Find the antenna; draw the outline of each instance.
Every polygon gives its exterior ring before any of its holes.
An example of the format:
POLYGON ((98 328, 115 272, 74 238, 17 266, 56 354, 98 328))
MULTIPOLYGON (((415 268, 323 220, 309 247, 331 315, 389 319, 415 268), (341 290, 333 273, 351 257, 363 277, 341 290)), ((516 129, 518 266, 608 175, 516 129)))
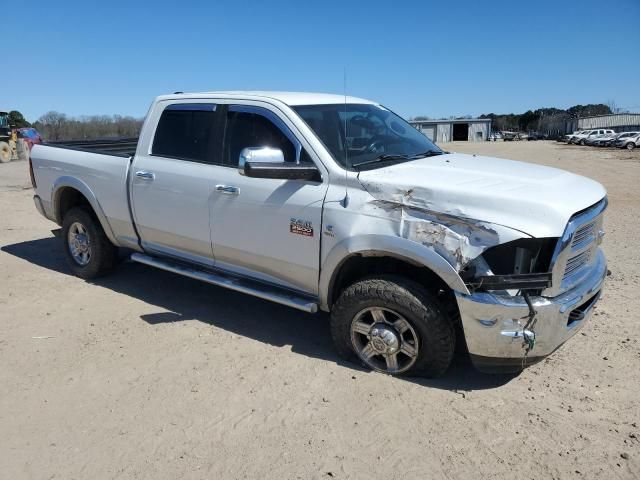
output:
POLYGON ((347 79, 346 64, 343 71, 343 82, 344 104, 344 135, 343 139, 344 143, 345 161, 345 195, 342 204, 345 209, 348 205, 349 200, 348 191, 348 171, 349 167, 348 154, 347 129, 347 79))

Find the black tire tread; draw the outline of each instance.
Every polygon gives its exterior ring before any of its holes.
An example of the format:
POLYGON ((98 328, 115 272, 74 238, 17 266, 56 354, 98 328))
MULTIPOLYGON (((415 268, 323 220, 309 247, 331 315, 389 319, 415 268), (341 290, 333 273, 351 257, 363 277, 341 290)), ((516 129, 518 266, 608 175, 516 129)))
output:
POLYGON ((428 341, 428 347, 420 349, 419 357, 413 367, 403 374, 419 373, 427 377, 436 377, 445 373, 452 361, 455 348, 456 336, 454 327, 437 298, 421 285, 404 277, 392 275, 381 275, 374 277, 364 278, 348 287, 341 293, 331 312, 331 332, 334 344, 339 355, 348 360, 359 360, 351 346, 350 333, 350 324, 354 314, 363 309, 376 303, 393 307, 410 316, 413 324, 421 330, 420 334, 423 342, 428 341))
POLYGON ((68 264, 75 275, 79 277, 87 280, 99 277, 110 273, 114 268, 117 258, 117 249, 108 238, 94 212, 85 207, 73 207, 65 215, 63 220, 61 237, 63 241, 63 247, 68 264), (77 221, 87 228, 91 242, 92 249, 90 262, 86 266, 82 266, 76 263, 71 254, 67 242, 67 233, 71 225, 77 221))

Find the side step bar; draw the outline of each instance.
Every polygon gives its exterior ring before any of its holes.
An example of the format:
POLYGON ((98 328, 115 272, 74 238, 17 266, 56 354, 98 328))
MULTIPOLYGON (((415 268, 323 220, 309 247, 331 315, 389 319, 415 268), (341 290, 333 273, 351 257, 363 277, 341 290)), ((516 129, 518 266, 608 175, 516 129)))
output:
POLYGON ((198 280, 254 296, 311 313, 317 312, 318 304, 310 298, 302 295, 297 295, 293 292, 263 283, 218 272, 200 270, 194 267, 190 267, 180 263, 165 259, 138 253, 131 254, 131 260, 137 262, 198 280))

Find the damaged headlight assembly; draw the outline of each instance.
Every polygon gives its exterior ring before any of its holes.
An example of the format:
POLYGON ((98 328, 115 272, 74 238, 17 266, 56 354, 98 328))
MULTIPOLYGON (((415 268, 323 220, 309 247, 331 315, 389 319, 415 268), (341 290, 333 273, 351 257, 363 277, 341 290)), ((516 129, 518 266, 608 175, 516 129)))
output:
POLYGON ((508 291, 512 290, 537 294, 543 290, 550 287, 552 282, 551 261, 554 249, 559 238, 523 238, 495 246, 488 249, 481 255, 468 264, 460 273, 470 291, 508 291))

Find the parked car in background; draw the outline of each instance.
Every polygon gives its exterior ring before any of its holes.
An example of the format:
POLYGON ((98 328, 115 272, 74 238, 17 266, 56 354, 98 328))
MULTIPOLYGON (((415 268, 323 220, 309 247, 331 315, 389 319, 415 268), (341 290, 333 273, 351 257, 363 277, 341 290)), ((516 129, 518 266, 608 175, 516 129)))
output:
POLYGON ((615 134, 599 134, 595 135, 589 136, 584 139, 584 145, 593 146, 595 146, 597 141, 598 142, 615 134))
POLYGON ((548 135, 538 132, 529 132, 527 139, 529 141, 543 140, 547 140, 548 139, 548 135))
POLYGON ((17 133, 18 137, 24 140, 28 145, 30 150, 32 149, 34 144, 39 144, 43 142, 42 137, 38 131, 34 128, 28 127, 30 128, 21 128, 17 129, 17 133))
POLYGON ((502 135, 504 141, 512 141, 523 140, 527 138, 527 135, 523 133, 517 132, 508 131, 504 131, 503 130, 502 135))
POLYGON ((570 143, 572 138, 577 135, 583 132, 581 131, 575 131, 572 133, 561 136, 558 137, 557 141, 566 143, 570 143))
POLYGON ((632 150, 640 146, 640 132, 625 132, 620 134, 617 139, 613 142, 612 146, 619 148, 627 148, 628 150, 632 150))
POLYGON ((587 130, 577 135, 574 135, 571 140, 570 143, 582 145, 585 145, 588 138, 598 136, 596 135, 611 134, 615 134, 614 130, 606 129, 595 129, 593 130, 587 130))
POLYGON ((503 140, 503 137, 501 133, 499 132, 492 132, 488 138, 489 141, 498 141, 503 140))
POLYGON ((620 134, 616 133, 610 134, 600 135, 593 139, 590 144, 591 145, 599 147, 606 147, 611 146, 612 142, 616 140, 620 134))

